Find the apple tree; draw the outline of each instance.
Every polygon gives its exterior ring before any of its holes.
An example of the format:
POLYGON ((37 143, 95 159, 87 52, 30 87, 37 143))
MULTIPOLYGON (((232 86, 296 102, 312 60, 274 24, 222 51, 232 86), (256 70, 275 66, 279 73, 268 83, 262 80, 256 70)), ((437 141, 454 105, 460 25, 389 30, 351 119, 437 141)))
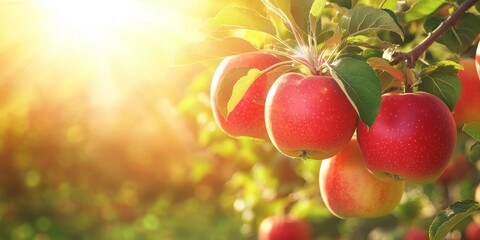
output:
MULTIPOLYGON (((254 237, 261 222, 270 215, 308 219, 314 238, 365 238, 402 239, 410 230, 427 231, 430 239, 442 239, 448 235, 453 239, 466 232, 466 224, 475 220, 474 213, 480 209, 473 193, 480 178, 476 162, 480 157, 480 71, 478 38, 480 31, 480 4, 478 0, 452 1, 340 0, 262 0, 263 5, 249 5, 240 1, 219 11, 215 16, 206 20, 201 30, 206 36, 203 41, 192 43, 176 58, 178 63, 202 62, 210 72, 208 100, 213 114, 204 124, 220 130, 213 139, 207 133, 205 143, 210 152, 240 161, 244 168, 232 174, 225 193, 226 202, 239 213, 244 223, 241 231, 248 237, 254 237)), ((263 226, 257 236, 268 236, 263 226)), ((271 221, 269 231, 274 231, 276 221, 271 221)), ((298 232, 299 236, 306 236, 302 226, 298 232)))

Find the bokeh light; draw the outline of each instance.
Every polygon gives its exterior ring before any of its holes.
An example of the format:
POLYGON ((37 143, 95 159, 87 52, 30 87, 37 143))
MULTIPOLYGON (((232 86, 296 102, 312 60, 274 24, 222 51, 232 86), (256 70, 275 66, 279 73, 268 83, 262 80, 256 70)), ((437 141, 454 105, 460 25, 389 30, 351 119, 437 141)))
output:
MULTIPOLYGON (((200 68, 175 66, 172 61, 185 44, 202 38, 199 29, 204 18, 212 13, 216 6, 210 1, 94 0, 13 0, 0 2, 0 239, 193 239, 213 221, 227 218, 216 206, 203 207, 204 201, 211 201, 213 194, 209 183, 196 189, 196 184, 212 171, 208 157, 192 157, 200 149, 195 134, 195 120, 182 115, 178 109, 180 102, 188 92, 187 86, 200 68), (195 168, 195 158, 203 159, 202 167, 195 168), (197 216, 188 225, 192 215, 197 216)), ((237 222, 227 219, 227 225, 217 227, 226 231, 234 230, 237 222)))

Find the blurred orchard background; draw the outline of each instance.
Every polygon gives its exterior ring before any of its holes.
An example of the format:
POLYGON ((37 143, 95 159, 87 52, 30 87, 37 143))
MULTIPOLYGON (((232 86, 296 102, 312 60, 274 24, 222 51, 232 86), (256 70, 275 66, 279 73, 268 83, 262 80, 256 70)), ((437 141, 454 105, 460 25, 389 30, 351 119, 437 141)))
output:
MULTIPOLYGON (((341 220, 333 216, 323 205, 318 188, 318 171, 321 161, 305 161, 284 158, 267 142, 230 138, 219 130, 212 117, 209 100, 209 88, 212 75, 221 58, 185 65, 175 65, 173 59, 183 47, 204 37, 199 30, 203 22, 228 5, 238 5, 263 10, 261 1, 235 0, 175 0, 60 1, 50 0, 0 0, 0 239, 30 239, 39 240, 74 239, 256 239, 258 225, 263 218, 288 210, 291 215, 308 220, 317 239, 381 239, 401 239, 406 230, 414 226, 426 229, 437 212, 448 204, 461 199, 472 199, 478 175, 472 161, 455 184, 408 185, 404 198, 393 214, 382 218, 341 220)), ((409 29, 408 41, 415 42, 415 29, 409 29)), ((463 229, 468 219, 455 228, 463 229)), ((466 52, 473 56, 474 50, 466 52)))

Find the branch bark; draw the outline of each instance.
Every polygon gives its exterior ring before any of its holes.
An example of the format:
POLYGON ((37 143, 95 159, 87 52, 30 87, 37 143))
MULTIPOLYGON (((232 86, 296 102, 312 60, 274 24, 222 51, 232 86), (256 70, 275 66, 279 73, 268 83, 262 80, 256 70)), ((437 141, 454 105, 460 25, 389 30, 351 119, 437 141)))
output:
POLYGON ((392 63, 393 65, 397 64, 402 61, 406 61, 407 62, 406 66, 409 68, 414 68, 417 61, 422 54, 424 52, 446 31, 452 27, 460 20, 467 10, 473 6, 476 2, 480 1, 480 0, 466 0, 454 11, 450 17, 449 17, 443 22, 433 31, 419 44, 409 52, 395 52, 393 55, 393 59, 392 63))

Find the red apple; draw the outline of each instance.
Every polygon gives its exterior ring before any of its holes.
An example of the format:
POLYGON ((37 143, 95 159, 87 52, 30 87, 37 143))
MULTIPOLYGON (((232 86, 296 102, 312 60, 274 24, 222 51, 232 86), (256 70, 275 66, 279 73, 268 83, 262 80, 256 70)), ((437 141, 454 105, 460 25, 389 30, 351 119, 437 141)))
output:
POLYGON ((452 5, 446 4, 437 9, 435 13, 439 16, 446 18, 447 17, 451 14, 450 13, 449 11, 451 6, 452 5))
POLYGON ((262 221, 260 225, 258 236, 258 240, 311 240, 311 232, 310 225, 305 221, 301 219, 293 219, 287 216, 270 216, 262 221))
MULTIPOLYGON (((479 77, 477 73, 475 63, 475 59, 470 58, 460 60, 460 64, 463 66, 464 70, 459 70, 458 75, 460 80, 462 84, 462 89, 460 97, 454 109, 453 114, 455 120, 458 128, 462 128, 465 123, 470 122, 480 122, 480 82, 479 77)), ((477 58, 479 62, 480 60, 477 54, 477 58)))
POLYGON ((378 217, 386 215, 392 212, 399 203, 403 194, 405 186, 405 182, 388 178, 380 178, 369 172, 364 163, 361 156, 360 149, 356 140, 352 139, 350 143, 340 152, 332 158, 323 161, 320 169, 319 180, 321 195, 326 206, 333 214, 341 218, 358 217, 378 217))
POLYGON ((436 96, 423 92, 401 94, 397 93, 391 93, 383 95, 379 112, 375 121, 370 129, 360 120, 357 131, 357 135, 363 158, 369 171, 379 174, 384 174, 418 184, 424 184, 433 182, 443 173, 452 155, 455 146, 457 133, 454 120, 447 106, 436 96))
POLYGON ((265 118, 267 130, 271 141, 279 151, 288 156, 317 159, 324 159, 333 156, 343 148, 350 140, 355 130, 358 117, 355 110, 340 87, 333 78, 326 76, 307 76, 297 73, 287 73, 278 78, 268 93, 265 105, 265 118))
POLYGON ((430 240, 429 235, 427 231, 419 228, 410 228, 406 233, 404 237, 404 240, 430 240))
POLYGON ((458 154, 452 158, 449 162, 445 170, 441 175, 436 181, 440 184, 445 185, 447 185, 458 182, 463 179, 467 177, 469 172, 472 168, 471 164, 470 164, 465 155, 461 154, 458 154))
POLYGON ((226 133, 233 137, 244 136, 259 138, 268 139, 268 135, 265 128, 264 111, 264 105, 258 103, 259 100, 265 100, 268 91, 267 86, 267 78, 265 74, 260 75, 249 88, 242 99, 228 117, 224 118, 220 112, 217 100, 219 92, 223 90, 219 88, 222 78, 231 70, 238 67, 244 67, 255 68, 263 70, 283 60, 271 54, 258 52, 254 52, 227 57, 222 61, 216 70, 212 80, 210 96, 213 113, 215 119, 219 127, 226 133))
POLYGON ((471 221, 466 227, 465 231, 466 239, 469 240, 476 240, 480 239, 480 224, 475 221, 471 221))

